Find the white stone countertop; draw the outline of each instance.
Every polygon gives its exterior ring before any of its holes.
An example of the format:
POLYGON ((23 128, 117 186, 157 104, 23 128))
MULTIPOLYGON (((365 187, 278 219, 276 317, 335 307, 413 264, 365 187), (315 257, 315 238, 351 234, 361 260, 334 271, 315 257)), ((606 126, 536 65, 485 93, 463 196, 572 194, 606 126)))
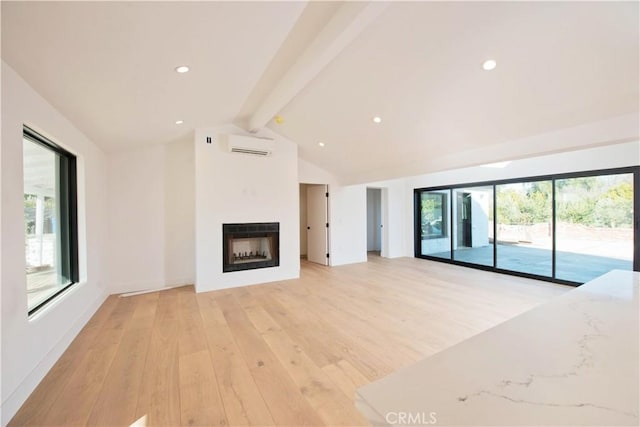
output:
POLYGON ((402 425, 519 426, 639 426, 639 296, 640 272, 614 270, 555 299, 443 351, 359 389, 356 394, 356 405, 374 426, 402 425))

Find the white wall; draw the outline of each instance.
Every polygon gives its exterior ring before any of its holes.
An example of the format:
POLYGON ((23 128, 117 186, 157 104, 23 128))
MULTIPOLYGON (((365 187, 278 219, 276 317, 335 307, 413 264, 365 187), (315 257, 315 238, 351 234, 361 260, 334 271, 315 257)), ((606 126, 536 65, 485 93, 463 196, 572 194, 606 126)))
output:
POLYGON ((321 168, 303 159, 298 159, 298 179, 300 183, 319 184, 327 184, 329 188, 329 249, 330 255, 329 262, 330 266, 334 266, 367 261, 367 222, 366 189, 366 185, 344 186, 339 183, 335 176, 321 168))
MULTIPOLYGON (((329 249, 330 255, 329 262, 330 266, 336 266, 367 261, 367 206, 366 195, 367 185, 360 185, 344 186, 337 180, 335 176, 321 168, 303 159, 298 159, 298 178, 300 183, 329 184, 329 249)), ((394 193, 390 197, 402 200, 403 192, 395 193, 398 187, 394 187, 394 193)), ((393 237, 386 240, 396 242, 393 237)), ((399 204, 400 209, 403 210, 403 205, 399 204)), ((393 215, 394 219, 396 212, 394 208, 393 215)), ((393 182, 396 186, 403 185, 393 182)), ((378 187, 377 183, 371 187, 378 187)), ((382 212, 383 219, 386 212, 382 212)), ((383 255, 386 249, 382 248, 383 255)), ((389 230, 383 230, 384 234, 389 230)))
POLYGON ((367 261, 367 252, 366 189, 365 185, 346 186, 330 185, 329 190, 330 242, 330 265, 334 266, 367 261))
POLYGON ((180 284, 193 284, 195 279, 195 157, 194 147, 192 139, 165 145, 164 194, 165 241, 164 256, 165 283, 170 286, 180 284))
POLYGON ((374 169, 366 173, 357 173, 352 176, 342 177, 343 182, 347 184, 365 183, 373 179, 380 179, 369 177, 394 176, 416 176, 426 170, 437 171, 449 171, 499 161, 530 158, 534 156, 550 155, 563 152, 573 152, 593 147, 632 141, 638 138, 640 118, 636 112, 539 134, 498 143, 493 145, 462 151, 452 151, 446 155, 432 156, 415 156, 401 165, 392 165, 374 169))
POLYGON ((192 140, 167 144, 160 144, 111 154, 108 159, 109 233, 109 284, 111 293, 127 292, 193 283, 195 274, 194 235, 195 231, 194 206, 194 149, 192 140))
POLYGON ((294 278, 299 277, 300 262, 298 161, 296 144, 267 130, 261 135, 276 138, 273 156, 261 157, 228 152, 217 136, 225 133, 244 134, 238 127, 229 125, 224 127, 197 129, 195 137, 196 274, 195 284, 198 292, 294 278), (222 223, 280 222, 280 267, 269 268, 226 273, 222 273, 222 223), (215 139, 212 144, 205 143, 206 135, 215 139))
POLYGON ((299 157, 298 162, 298 179, 299 183, 316 184, 339 185, 335 176, 323 169, 299 157))
MULTIPOLYGON (((413 246, 413 188, 477 182, 549 174, 622 167, 640 164, 640 142, 628 142, 513 161, 506 169, 472 167, 392 180, 345 186, 331 174, 303 159, 299 159, 299 182, 318 183, 329 183, 330 237, 331 266, 366 261, 367 238, 366 221, 366 188, 380 188, 382 192, 382 210, 383 226, 381 255, 390 258, 406 256, 413 257, 413 246)), ((603 144, 609 141, 616 141, 624 136, 638 119, 623 119, 618 118, 583 125, 518 140, 518 146, 531 145, 531 150, 541 147, 548 151, 558 148, 578 147, 590 144, 603 144)), ((481 155, 474 153, 462 160, 476 164, 480 158, 489 161, 505 160, 514 153, 505 145, 481 155)), ((443 250, 448 250, 450 244, 448 239, 443 239, 443 250)))
POLYGON ((102 264, 107 255, 103 250, 107 230, 106 179, 106 159, 104 153, 38 94, 7 65, 2 62, 2 155, 1 159, 2 191, 2 217, 1 221, 2 249, 1 295, 2 361, 1 393, 2 403, 2 425, 7 423, 106 297, 107 293, 102 264), (23 214, 22 124, 29 125, 76 155, 78 167, 78 190, 80 283, 30 319, 27 314, 23 214))
POLYGON ((343 186, 331 174, 301 159, 299 165, 301 182, 329 183, 330 249, 330 265, 334 266, 367 261, 367 188, 381 189, 381 221, 383 226, 381 236, 381 256, 391 258, 406 256, 406 237, 405 230, 406 206, 405 202, 406 192, 404 179, 375 182, 359 185, 343 186))

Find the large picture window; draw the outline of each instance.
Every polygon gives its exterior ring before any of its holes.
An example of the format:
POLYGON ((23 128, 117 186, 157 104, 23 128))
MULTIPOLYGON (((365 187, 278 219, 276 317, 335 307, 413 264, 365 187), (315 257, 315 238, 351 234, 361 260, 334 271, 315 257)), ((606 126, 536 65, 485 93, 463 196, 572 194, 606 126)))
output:
POLYGON ((614 269, 640 270, 638 243, 639 205, 640 167, 632 167, 610 170, 596 171, 421 189, 415 189, 416 217, 415 256, 424 258, 573 285, 584 283, 614 269), (445 235, 433 235, 434 231, 427 227, 442 212, 445 235))
POLYGON ((28 127, 24 127, 23 132, 24 209, 25 252, 28 312, 32 314, 42 307, 78 280, 77 219, 76 194, 76 157, 28 127))

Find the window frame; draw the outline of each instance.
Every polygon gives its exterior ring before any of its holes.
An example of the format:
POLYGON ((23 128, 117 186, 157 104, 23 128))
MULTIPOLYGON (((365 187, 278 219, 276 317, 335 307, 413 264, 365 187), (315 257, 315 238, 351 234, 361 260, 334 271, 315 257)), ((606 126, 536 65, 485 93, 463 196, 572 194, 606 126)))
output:
MULTIPOLYGON (((462 183, 458 184, 418 188, 414 188, 414 257, 509 275, 528 278, 571 286, 579 286, 583 283, 560 279, 556 278, 556 185, 556 180, 606 175, 627 174, 633 174, 633 258, 632 267, 633 271, 640 271, 640 165, 624 167, 532 176, 498 180, 462 183), (450 259, 420 254, 421 245, 420 196, 421 192, 436 191, 448 191, 449 197, 453 197, 453 190, 461 188, 479 186, 493 186, 494 220, 494 242, 493 246, 494 258, 493 266, 470 263, 453 259, 453 241, 451 242, 450 259), (503 269, 496 267, 497 253, 497 246, 495 242, 495 238, 497 231, 497 223, 496 186, 501 185, 537 181, 551 181, 552 185, 552 273, 551 277, 503 269)), ((449 213, 453 215, 453 210, 449 213)))
POLYGON ((68 279, 69 283, 61 287, 53 294, 33 307, 28 308, 28 316, 32 316, 68 289, 79 282, 78 239, 77 188, 77 159, 75 155, 28 126, 23 124, 23 138, 54 152, 59 159, 59 167, 57 174, 60 196, 57 202, 60 206, 60 241, 61 251, 60 256, 64 259, 61 263, 61 275, 68 279))

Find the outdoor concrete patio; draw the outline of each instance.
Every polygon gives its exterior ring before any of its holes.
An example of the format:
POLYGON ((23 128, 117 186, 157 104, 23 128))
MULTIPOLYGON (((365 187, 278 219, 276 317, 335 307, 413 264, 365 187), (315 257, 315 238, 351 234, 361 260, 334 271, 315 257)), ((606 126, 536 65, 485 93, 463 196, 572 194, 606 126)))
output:
MULTIPOLYGON (((632 270, 632 261, 616 258, 569 252, 557 251, 556 278, 576 282, 583 283, 591 280, 614 269, 632 270)), ((544 249, 519 245, 497 244, 497 268, 551 277, 552 261, 552 254, 550 249, 544 249)), ((493 245, 483 247, 458 249, 454 251, 454 260, 470 263, 489 266, 493 266, 493 245)), ((449 252, 441 252, 428 255, 442 258, 449 259, 449 252)))

